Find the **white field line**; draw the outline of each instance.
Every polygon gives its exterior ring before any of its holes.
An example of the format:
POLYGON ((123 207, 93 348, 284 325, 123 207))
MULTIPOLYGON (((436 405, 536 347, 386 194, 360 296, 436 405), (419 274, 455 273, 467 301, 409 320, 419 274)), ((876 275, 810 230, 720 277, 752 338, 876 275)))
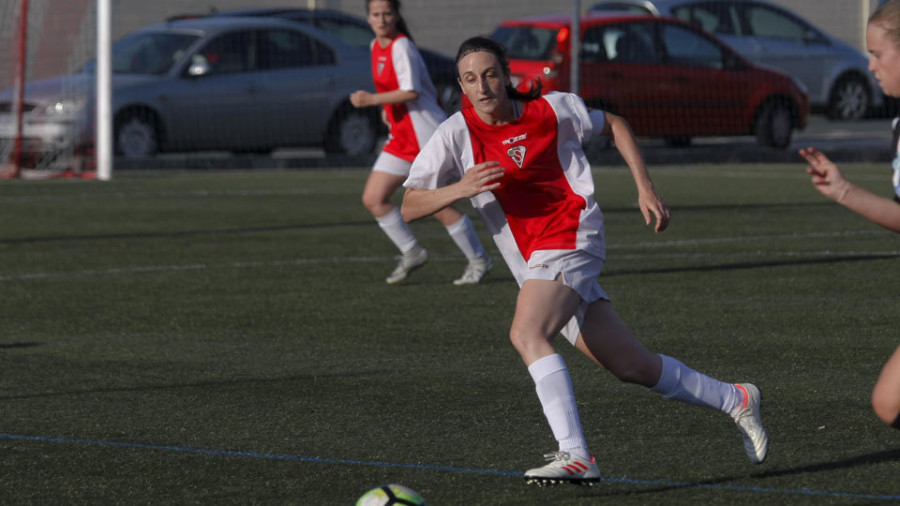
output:
POLYGON ((350 193, 346 190, 326 190, 314 188, 297 188, 295 189, 267 190, 224 190, 220 191, 208 190, 203 190, 160 192, 127 192, 93 193, 19 195, 0 196, 0 202, 33 202, 71 200, 113 200, 159 198, 202 198, 235 197, 284 196, 333 195, 350 193))
MULTIPOLYGON (((96 276, 105 276, 147 274, 167 272, 225 269, 259 268, 337 263, 379 263, 390 262, 397 257, 365 256, 360 257, 302 258, 282 260, 241 262, 227 262, 219 264, 195 264, 142 266, 51 272, 46 272, 0 275, 0 282, 26 281, 96 276)), ((791 234, 763 236, 746 236, 624 244, 619 244, 607 248, 614 250, 643 249, 648 251, 644 252, 616 253, 616 258, 650 258, 661 255, 668 259, 677 258, 697 258, 714 257, 718 259, 725 257, 722 252, 698 253, 685 253, 671 252, 671 248, 727 243, 748 242, 757 243, 761 242, 801 240, 882 234, 886 231, 850 231, 827 233, 791 234)), ((834 251, 830 250, 810 251, 770 251, 758 249, 735 252, 728 257, 745 258, 749 256, 827 258, 837 258, 863 256, 900 256, 900 250, 868 250, 834 251)), ((455 256, 436 257, 431 261, 445 262, 457 262, 461 260, 455 256)))

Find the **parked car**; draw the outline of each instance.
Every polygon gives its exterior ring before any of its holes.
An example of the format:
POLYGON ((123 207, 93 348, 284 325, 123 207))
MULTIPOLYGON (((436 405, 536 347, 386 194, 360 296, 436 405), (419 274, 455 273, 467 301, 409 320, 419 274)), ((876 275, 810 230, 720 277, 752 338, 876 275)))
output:
MULTIPOLYGON (((337 37, 350 44, 368 51, 371 43, 375 36, 366 20, 337 10, 292 8, 255 8, 216 12, 216 16, 233 16, 276 17, 312 25, 337 37)), ((461 93, 457 80, 456 66, 453 58, 429 49, 418 47, 435 88, 441 105, 449 115, 459 110, 461 93)))
MULTIPOLYGON (((793 130, 805 128, 809 103, 802 86, 785 74, 756 66, 707 33, 694 26, 676 19, 624 14, 610 15, 599 13, 581 18, 581 45, 580 94, 588 105, 618 114, 627 119, 636 135, 665 138, 670 145, 685 146, 696 136, 755 135, 760 146, 783 148, 789 147, 793 130)), ((504 21, 491 35, 507 47, 514 85, 526 90, 539 79, 545 91, 570 89, 571 15, 561 14, 504 21)))
MULTIPOLYGON (((357 156, 372 152, 375 146, 381 124, 375 109, 353 109, 347 97, 357 89, 373 90, 367 53, 311 26, 276 19, 219 17, 176 21, 146 27, 119 40, 112 49, 114 137, 116 153, 129 157, 151 156, 161 151, 225 150, 235 152, 266 152, 280 147, 321 146, 328 153, 357 156)), ((78 73, 28 83, 25 89, 24 135, 35 150, 61 150, 92 143, 94 127, 94 63, 90 62, 78 73)), ((0 138, 10 139, 12 90, 0 91, 0 138)))
POLYGON ((868 71, 868 59, 864 53, 826 33, 798 15, 783 7, 759 0, 602 0, 591 7, 590 12, 623 11, 675 17, 694 24, 713 34, 751 61, 773 67, 789 74, 801 81, 806 87, 813 107, 824 111, 829 118, 839 120, 856 120, 881 107, 884 102, 884 97, 872 73, 868 71))

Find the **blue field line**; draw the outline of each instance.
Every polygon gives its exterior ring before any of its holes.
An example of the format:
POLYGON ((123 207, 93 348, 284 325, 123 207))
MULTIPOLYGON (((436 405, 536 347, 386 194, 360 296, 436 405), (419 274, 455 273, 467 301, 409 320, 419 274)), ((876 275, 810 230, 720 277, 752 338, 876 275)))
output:
MULTIPOLYGON (((335 464, 390 468, 411 469, 521 478, 523 474, 519 472, 417 463, 402 463, 314 457, 307 457, 257 452, 209 449, 180 446, 158 445, 138 443, 73 438, 19 435, 0 433, 0 439, 51 443, 76 444, 197 454, 234 457, 242 457, 310 463, 335 464)), ((638 479, 623 477, 604 477, 599 481, 609 483, 648 486, 662 486, 676 488, 697 488, 744 492, 796 495, 891 501, 900 501, 900 495, 883 495, 807 489, 784 489, 695 482, 638 479)))

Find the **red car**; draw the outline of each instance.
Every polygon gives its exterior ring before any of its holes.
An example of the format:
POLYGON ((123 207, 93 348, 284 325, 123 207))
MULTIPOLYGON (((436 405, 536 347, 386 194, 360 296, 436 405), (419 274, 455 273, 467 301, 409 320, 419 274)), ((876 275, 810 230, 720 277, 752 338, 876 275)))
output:
MULTIPOLYGON (((800 83, 785 74, 753 64, 714 37, 691 25, 677 19, 604 13, 583 16, 580 28, 581 43, 580 94, 588 105, 620 115, 627 119, 636 135, 665 138, 671 146, 686 146, 694 136, 730 136, 755 135, 760 146, 784 149, 790 145, 793 129, 805 129, 809 105, 808 96, 800 83)), ((540 79, 545 91, 570 89, 571 45, 571 15, 562 14, 503 21, 491 36, 507 46, 514 85, 525 90, 540 79)))

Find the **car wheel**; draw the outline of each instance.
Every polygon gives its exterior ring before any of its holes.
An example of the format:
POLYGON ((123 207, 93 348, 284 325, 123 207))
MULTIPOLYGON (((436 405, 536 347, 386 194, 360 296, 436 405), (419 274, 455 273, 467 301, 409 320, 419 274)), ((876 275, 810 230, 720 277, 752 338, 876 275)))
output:
POLYGON ((155 155, 159 150, 159 123, 154 114, 146 111, 136 111, 121 115, 116 123, 115 134, 115 148, 117 153, 128 158, 146 157, 155 155))
POLYGON ((324 142, 324 149, 327 154, 341 154, 354 157, 367 155, 374 150, 377 138, 377 131, 376 120, 373 115, 363 110, 353 108, 348 106, 339 110, 332 119, 329 125, 324 142))
POLYGON ((759 113, 755 127, 755 132, 758 143, 761 147, 783 149, 787 148, 790 144, 793 131, 792 113, 790 108, 783 100, 771 100, 764 105, 759 113))
POLYGON ((459 111, 461 106, 461 88, 457 85, 448 85, 438 90, 439 96, 439 101, 442 108, 448 116, 449 116, 459 111))
POLYGON ((833 89, 830 95, 827 112, 828 119, 846 121, 862 119, 865 116, 869 108, 871 101, 868 87, 866 83, 862 78, 854 76, 849 76, 840 79, 833 89))

